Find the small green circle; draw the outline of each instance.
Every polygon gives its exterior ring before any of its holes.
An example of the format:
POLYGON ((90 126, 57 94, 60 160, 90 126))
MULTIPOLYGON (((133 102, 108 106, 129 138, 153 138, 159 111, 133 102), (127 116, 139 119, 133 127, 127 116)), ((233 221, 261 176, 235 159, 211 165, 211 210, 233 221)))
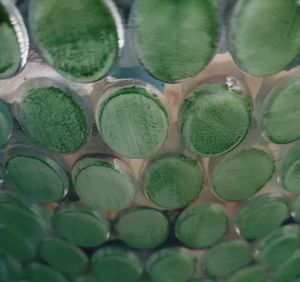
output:
POLYGON ((68 242, 58 239, 47 239, 42 242, 40 246, 39 253, 42 259, 48 264, 55 269, 63 273, 68 274, 80 274, 84 272, 87 266, 88 262, 88 258, 82 250, 68 242))
POLYGON ((243 140, 249 128, 251 120, 251 106, 247 97, 233 90, 231 90, 225 85, 210 85, 203 88, 184 101, 180 112, 179 123, 179 131, 182 142, 192 151, 198 155, 211 156, 220 155, 232 150, 235 147, 243 140))
POLYGON ((132 175, 121 168, 122 165, 126 165, 117 160, 112 163, 105 159, 97 158, 91 158, 87 157, 78 161, 73 168, 72 173, 75 189, 81 201, 91 208, 99 209, 109 211, 119 211, 127 207, 131 203, 135 196, 136 188, 136 184, 132 175), (120 162, 120 166, 115 163, 120 162))
POLYGON ((168 238, 169 232, 169 225, 168 218, 164 214, 157 210, 151 208, 142 207, 138 208, 134 208, 130 209, 122 214, 118 219, 116 225, 116 229, 118 237, 129 246, 134 248, 141 249, 155 248, 162 244, 168 238))
POLYGON ((268 281, 268 275, 265 267, 261 266, 251 266, 240 270, 228 278, 230 279, 226 280, 229 282, 264 282, 268 281))
POLYGON ((186 281, 194 276, 196 266, 196 262, 194 257, 189 256, 182 253, 178 250, 174 249, 165 249, 157 252, 152 255, 149 259, 147 265, 147 271, 151 279, 156 282, 162 282, 160 281, 169 282, 179 282, 186 281))
POLYGON ((252 253, 250 247, 246 242, 239 240, 233 240, 220 243, 208 250, 205 254, 203 258, 203 265, 205 269, 211 276, 216 277, 226 277, 243 268, 247 266, 251 261, 252 257, 252 253))
POLYGON ((291 214, 293 218, 296 222, 300 222, 300 196, 297 196, 293 202, 292 201, 291 210, 291 214))
POLYGON ((76 151, 82 147, 87 142, 90 131, 88 119, 84 109, 77 101, 79 97, 75 99, 75 94, 68 89, 58 86, 49 86, 47 87, 35 87, 28 91, 19 106, 18 119, 22 126, 29 135, 33 141, 46 148, 59 153, 68 153, 76 151))
MULTIPOLYGON (((8 107, 5 103, 4 101, 0 100, 0 147, 4 146, 9 140, 13 132, 13 120, 11 114, 11 113, 8 107)), ((0 8, 1 10, 1 6, 0 8)))
POLYGON ((229 221, 228 216, 224 208, 216 204, 198 204, 200 205, 193 206, 186 209, 182 212, 176 221, 175 230, 176 237, 185 245, 189 247, 196 248, 205 248, 210 246, 214 244, 218 241, 223 238, 226 233, 228 229, 229 221))
POLYGON ((238 212, 236 218, 236 225, 241 235, 247 239, 252 240, 261 238, 268 234, 272 231, 279 227, 285 220, 289 218, 289 209, 287 199, 279 195, 271 194, 264 194, 252 198, 245 202, 243 206, 238 212))
POLYGON ((5 166, 5 173, 9 182, 12 183, 17 190, 19 192, 33 202, 41 204, 47 204, 59 201, 64 197, 69 187, 69 180, 63 168, 56 162, 48 157, 44 157, 29 153, 16 153, 7 159, 5 166))
POLYGON ((73 243, 74 244, 84 247, 91 247, 100 245, 106 241, 108 237, 110 231, 110 227, 108 221, 104 218, 98 214, 90 210, 86 209, 67 208, 56 213, 53 218, 52 221, 53 226, 60 236, 73 243))
POLYGON ((66 278, 60 273, 53 269, 47 266, 40 263, 34 262, 25 267, 24 273, 25 271, 25 277, 31 282, 42 282, 40 281, 47 282, 67 282, 66 278))
POLYGON ((197 161, 183 155, 177 154, 169 154, 158 157, 150 162, 144 172, 143 177, 143 185, 145 193, 152 201, 161 206, 167 208, 179 208, 187 205, 191 202, 197 199, 203 187, 204 177, 203 172, 197 161))
POLYGON ((137 282, 142 273, 142 267, 140 262, 137 256, 124 250, 113 248, 115 249, 102 249, 98 251, 93 255, 92 260, 92 269, 99 281, 104 282, 117 282, 124 281, 133 282, 137 282))
POLYGON ((96 118, 99 131, 105 143, 118 154, 131 158, 147 158, 160 149, 166 140, 168 133, 169 121, 167 112, 164 106, 159 99, 157 95, 143 88, 131 86, 123 88, 113 93, 100 104, 96 118))
POLYGON ((232 156, 221 161, 213 171, 211 177, 214 191, 217 196, 228 201, 238 201, 246 199, 250 197, 263 188, 263 187, 272 176, 275 168, 274 160, 271 155, 261 150, 253 148, 249 148, 237 153, 232 156))
POLYGON ((300 227, 297 225, 287 225, 281 227, 270 234, 261 240, 257 245, 255 249, 255 257, 258 262, 267 265, 278 267, 286 261, 300 246, 300 227))

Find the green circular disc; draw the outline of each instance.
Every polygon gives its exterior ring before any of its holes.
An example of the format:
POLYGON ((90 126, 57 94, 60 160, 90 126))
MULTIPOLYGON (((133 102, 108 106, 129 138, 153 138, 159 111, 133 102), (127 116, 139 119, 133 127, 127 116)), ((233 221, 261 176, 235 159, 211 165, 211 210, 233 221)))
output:
POLYGON ((88 262, 88 258, 82 250, 68 242, 58 239, 46 239, 40 244, 39 254, 43 261, 44 261, 52 267, 56 269, 62 273, 69 274, 81 274, 86 270, 88 262))
POLYGON ((243 140, 249 128, 251 120, 251 110, 250 101, 248 97, 235 91, 230 89, 225 85, 208 85, 196 92, 189 98, 185 100, 180 111, 179 123, 179 132, 182 142, 193 152, 199 155, 210 156, 220 155, 232 150, 243 140))
POLYGON ((229 26, 229 41, 231 52, 236 63, 244 70, 250 74, 256 76, 271 76, 281 71, 286 68, 291 64, 299 57, 300 40, 300 23, 298 15, 299 9, 298 1, 294 0, 278 0, 274 1, 248 0, 237 1, 229 26))
POLYGON ((132 86, 120 89, 109 96, 100 104, 96 117, 98 129, 105 143, 118 154, 131 158, 147 158, 159 150, 166 140, 168 134, 169 120, 167 111, 157 95, 144 88, 132 86))
POLYGON ((205 248, 211 246, 224 237, 228 229, 229 221, 228 215, 224 208, 216 204, 198 204, 198 205, 190 207, 184 210, 176 220, 175 230, 175 234, 179 241, 185 245, 192 248, 205 248))
POLYGON ((38 155, 25 152, 19 153, 13 153, 6 162, 5 167, 5 173, 8 181, 13 184, 17 191, 33 202, 41 204, 47 204, 60 201, 65 195, 69 187, 69 180, 63 168, 56 162, 48 157, 38 156, 38 155))
POLYGON ((110 230, 109 224, 106 219, 101 216, 90 210, 86 209, 67 208, 56 213, 53 218, 52 221, 53 226, 60 236, 61 236, 74 244, 84 247, 92 247, 100 245, 105 242, 108 237, 110 230))
POLYGON ((62 87, 55 86, 41 87, 43 86, 33 88, 27 92, 19 106, 18 118, 20 123, 32 140, 42 146, 55 152, 62 153, 68 153, 76 151, 82 147, 87 142, 90 131, 88 118, 82 105, 78 103, 77 98, 71 91, 62 87))
POLYGON ((119 48, 117 27, 111 11, 110 12, 111 2, 109 6, 105 0, 72 0, 72 5, 61 5, 61 0, 32 0, 30 12, 30 21, 33 38, 36 43, 39 50, 45 60, 56 70, 61 74, 69 79, 80 82, 85 83, 96 81, 105 77, 110 71, 118 56, 119 48))
POLYGON ((72 173, 73 180, 76 192, 83 203, 92 208, 110 211, 119 211, 127 207, 131 203, 135 196, 136 190, 136 184, 134 178, 129 172, 125 171, 127 168, 124 164, 117 159, 113 159, 112 162, 103 158, 85 157, 77 162, 73 168, 72 173), (124 169, 121 168, 123 164, 124 169))
POLYGON ((265 265, 269 265, 274 267, 278 267, 284 263, 300 246, 300 226, 296 225, 289 225, 283 226, 274 231, 270 234, 261 240, 257 245, 255 249, 255 257, 258 262, 265 265))
POLYGON ((138 258, 133 253, 129 253, 124 250, 118 249, 101 249, 95 253, 92 258, 92 269, 99 281, 104 282, 118 282, 122 281, 135 282, 139 281, 139 279, 142 273, 142 266, 138 258))
POLYGON ((17 279, 21 277, 22 273, 22 266, 20 262, 12 256, 8 254, 2 253, 0 253, 0 281, 3 282, 12 282, 17 281, 17 279))
POLYGON ((291 214, 293 218, 296 222, 300 222, 300 196, 297 196, 292 203, 291 208, 291 214))
POLYGON ((67 282, 67 280, 62 274, 51 268, 47 266, 40 263, 34 262, 28 265, 27 265, 24 271, 25 273, 25 277, 31 282, 42 282, 40 281, 47 282, 67 282))
POLYGON ((159 211, 155 209, 143 207, 136 207, 128 210, 122 213, 117 220, 116 225, 116 230, 118 238, 125 242, 128 246, 139 249, 146 249, 158 247, 160 245, 165 242, 168 237, 169 233, 169 225, 168 218, 164 214, 159 211))
POLYGON ((275 168, 274 160, 272 156, 262 150, 259 150, 254 148, 250 148, 239 152, 228 158, 221 161, 213 171, 211 177, 214 191, 217 196, 227 201, 238 201, 246 199, 250 197, 263 188, 263 187, 272 176, 275 168))
MULTIPOLYGON (((13 120, 9 108, 5 103, 4 101, 0 100, 0 147, 4 146, 9 140, 13 132, 13 120)), ((0 60, 0 80, 1 78, 1 59, 0 60)), ((0 21, 0 35, 1 33, 1 19, 0 21)), ((0 5, 0 12, 1 10, 1 3, 0 5)), ((1 43, 0 45, 0 51, 1 49, 1 43)), ((1 38, 1 34, 0 36, 1 38)), ((0 53, 1 54, 1 50, 0 53)))
POLYGON ((146 194, 152 201, 161 206, 167 208, 172 208, 174 209, 186 206, 191 202, 197 199, 203 187, 204 175, 202 170, 197 161, 186 156, 178 154, 167 154, 154 159, 148 165, 143 174, 143 187, 146 194))
POLYGON ((188 256, 175 249, 163 249, 153 254, 149 259, 147 265, 147 271, 152 280, 150 281, 160 282, 164 281, 165 282, 181 282, 186 281, 192 278, 195 272, 196 262, 194 257, 188 256))
POLYGON ((260 115, 260 121, 264 136, 273 143, 280 144, 285 144, 293 142, 300 139, 300 130, 297 125, 300 118, 300 110, 297 106, 300 102, 300 76, 298 77, 291 77, 279 82, 268 94, 264 100, 260 115))
POLYGON ((239 231, 240 235, 247 239, 252 240, 261 238, 265 236, 271 232, 279 227, 284 221, 290 217, 288 204, 287 199, 279 195, 271 194, 264 194, 252 198, 245 202, 241 209, 238 212, 236 218, 236 225, 239 231))
POLYGON ((269 281, 268 278, 268 274, 265 267, 261 266, 252 266, 242 269, 231 276, 225 281, 232 282, 264 282, 269 281))
POLYGON ((283 158, 280 164, 279 171, 279 176, 280 182, 285 189, 290 192, 300 192, 300 176, 299 178, 300 170, 300 145, 298 144, 297 144, 291 148, 283 158))
POLYGON ((243 268, 247 266, 251 261, 252 257, 252 253, 250 247, 246 242, 240 240, 224 241, 213 247, 206 252, 203 258, 203 265, 205 269, 211 276, 220 278, 221 277, 226 277, 243 268))
POLYGON ((212 0, 190 1, 181 0, 177 1, 169 0, 146 0, 136 3, 136 8, 133 13, 136 30, 136 46, 138 54, 145 68, 154 76, 160 80, 164 81, 173 82, 195 76, 210 62, 217 48, 220 34, 220 21, 217 1, 212 0))

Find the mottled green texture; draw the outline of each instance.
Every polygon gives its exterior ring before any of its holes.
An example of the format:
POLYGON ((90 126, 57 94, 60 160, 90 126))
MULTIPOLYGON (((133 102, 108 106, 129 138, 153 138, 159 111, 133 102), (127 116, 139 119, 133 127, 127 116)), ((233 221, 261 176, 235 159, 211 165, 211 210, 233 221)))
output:
POLYGON ((20 67, 21 61, 21 53, 20 46, 16 32, 16 31, 12 23, 6 10, 2 4, 0 4, 0 36, 1 40, 0 45, 0 79, 6 79, 16 74, 20 67))
POLYGON ((19 105, 19 120, 21 124, 32 139, 32 140, 48 149, 61 153, 69 153, 77 150, 88 141, 89 127, 87 117, 82 107, 75 99, 75 95, 69 90, 54 86, 50 86, 48 87, 37 87, 32 89, 27 92, 25 97, 19 105))
POLYGON ((58 163, 48 157, 44 157, 25 152, 18 154, 13 154, 6 162, 5 169, 5 173, 8 181, 13 184, 17 191, 33 202, 44 204, 60 201, 64 196, 68 189, 69 183, 68 178, 65 172, 58 163))
POLYGON ((265 137, 272 142, 278 144, 285 144, 293 142, 300 139, 300 129, 298 125, 300 118, 300 76, 298 77, 291 77, 282 82, 280 82, 270 91, 266 97, 261 110, 261 126, 265 137))
POLYGON ((220 206, 216 204, 198 204, 198 205, 190 207, 183 211, 177 219, 176 221, 175 230, 176 237, 185 245, 189 247, 196 248, 203 248, 208 247, 214 244, 222 238, 226 234, 228 227, 229 221, 228 216, 225 210, 220 206))
POLYGON ((203 258, 203 265, 205 269, 211 276, 216 277, 226 277, 241 269, 246 266, 251 262, 252 256, 251 250, 249 245, 245 242, 240 240, 233 240, 220 243, 207 251, 203 258))
POLYGON ((212 180, 213 188, 217 196, 228 201, 237 201, 245 199, 253 195, 263 187, 272 176, 275 166, 273 157, 264 151, 253 148, 248 148, 220 162, 212 173, 212 180))
POLYGON ((261 266, 252 266, 243 269, 232 275, 227 281, 230 282, 264 282, 269 281, 268 279, 268 275, 266 270, 265 267, 261 266))
POLYGON ((274 282, 292 282, 296 281, 296 279, 300 277, 300 267, 299 269, 300 261, 300 250, 298 249, 293 255, 289 257, 286 261, 281 264, 275 272, 274 277, 274 282))
POLYGON ((291 207, 291 211, 292 217, 293 217, 295 221, 300 222, 300 196, 297 196, 293 202, 292 201, 291 207))
POLYGON ((47 266, 40 263, 34 262, 26 266, 25 271, 24 269, 25 277, 31 282, 42 282, 40 281, 47 282, 67 282, 67 280, 62 274, 51 268, 47 266))
POLYGON ((258 243, 255 249, 255 257, 257 261, 265 265, 269 265, 275 267, 277 267, 284 263, 300 246, 300 227, 296 225, 286 225, 274 231, 263 239, 258 243))
POLYGON ((137 256, 124 250, 118 249, 101 249, 94 254, 92 258, 92 269, 99 281, 104 282, 117 282, 124 281, 133 282, 137 282, 142 273, 142 266, 137 256))
POLYGON ((0 256, 0 281, 3 282, 12 282, 17 281, 17 279, 21 277, 22 273, 22 266, 18 260, 17 260, 13 257, 7 254, 3 253, 1 253, 0 256))
POLYGON ((161 80, 173 82, 194 76, 200 72, 209 62, 212 58, 218 44, 220 26, 219 13, 216 0, 204 0, 200 1, 196 0, 187 1, 183 0, 146 0, 137 2, 136 7, 135 22, 137 26, 136 41, 139 56, 146 69, 154 76, 161 80))
POLYGON ((61 236, 74 244, 84 247, 90 247, 97 246, 105 242, 109 234, 110 229, 109 224, 106 219, 101 216, 90 210, 86 209, 67 208, 56 213, 53 218, 52 221, 53 226, 60 236, 61 236))
POLYGON ((95 158, 85 157, 77 162, 73 168, 72 174, 75 187, 75 189, 81 201, 90 207, 110 211, 120 211, 129 205, 134 198, 136 190, 136 184, 132 175, 121 169, 122 163, 119 167, 118 162, 115 158, 116 164, 111 163, 107 160, 99 158, 95 158))
POLYGON ((153 248, 157 247, 163 243, 168 237, 169 233, 169 225, 168 218, 164 214, 159 211, 154 209, 141 207, 142 208, 133 208, 126 211, 118 218, 116 225, 116 229, 118 237, 129 246, 134 248, 143 249, 153 248))
POLYGON ((300 19, 299 15, 300 10, 299 5, 296 0, 278 0, 274 1, 248 0, 237 1, 237 3, 233 13, 230 25, 230 47, 234 59, 239 66, 247 72, 256 76, 266 76, 275 74, 284 69, 300 56, 300 19))
POLYGON ((132 158, 147 158, 158 150, 164 143, 168 134, 169 121, 167 112, 163 105, 155 94, 143 88, 131 86, 123 88, 115 92, 103 101, 100 105, 96 118, 98 122, 98 129, 105 143, 116 152, 121 155, 132 158))
POLYGON ((256 196, 247 201, 243 206, 238 212, 236 218, 236 225, 238 229, 240 234, 247 239, 252 240, 261 238, 268 234, 282 224, 290 216, 289 211, 288 203, 286 199, 278 195, 266 194, 264 195, 256 196))
POLYGON ((179 133, 182 141, 190 150, 199 155, 210 156, 223 154, 231 150, 239 144, 244 138, 250 125, 251 119, 251 108, 249 98, 244 95, 230 89, 225 85, 209 85, 194 93, 190 98, 186 99, 181 108, 179 119, 179 133))
POLYGON ((171 154, 158 157, 150 162, 144 172, 143 177, 143 184, 144 190, 147 195, 152 201, 161 206, 167 208, 177 208, 184 207, 197 198, 202 189, 204 178, 203 172, 197 161, 183 155, 171 154))
POLYGON ((150 281, 159 282, 184 282, 192 278, 195 271, 196 264, 196 260, 192 256, 188 256, 180 252, 180 250, 172 249, 164 249, 153 254, 149 259, 147 265, 147 271, 152 280, 150 281))
POLYGON ((69 79, 85 83, 98 80, 106 76, 112 67, 118 55, 118 39, 117 28, 111 13, 106 5, 104 0, 72 0, 72 5, 68 2, 63 3, 59 0, 31 0, 31 27, 35 41, 41 53, 47 62, 56 70, 69 79))
POLYGON ((52 267, 63 273, 68 274, 80 274, 84 272, 87 266, 88 262, 88 258, 82 250, 68 242, 58 239, 46 239, 40 244, 39 254, 43 261, 44 261, 52 267))
MULTIPOLYGON (((4 101, 0 100, 0 147, 4 146, 9 140, 13 132, 13 120, 11 114, 11 113, 8 107, 5 103, 4 101)), ((1 64, 1 50, 0 52, 0 66, 1 64)), ((0 51, 1 49, 1 42, 0 44, 0 51)), ((0 5, 0 9, 1 11, 1 6, 0 5)), ((0 18, 1 16, 1 12, 0 13, 0 18)), ((1 39, 1 34, 0 37, 1 39)), ((1 26, 0 28, 1 30, 1 26)), ((1 78, 1 74, 0 76, 1 78)))

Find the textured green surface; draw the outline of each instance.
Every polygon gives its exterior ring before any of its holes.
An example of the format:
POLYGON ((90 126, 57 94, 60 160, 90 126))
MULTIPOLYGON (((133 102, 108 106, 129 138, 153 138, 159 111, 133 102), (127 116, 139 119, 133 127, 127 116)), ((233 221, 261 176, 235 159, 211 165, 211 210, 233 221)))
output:
POLYGON ((219 17, 217 5, 217 1, 211 0, 194 0, 190 1, 180 0, 175 1, 171 0, 145 0, 143 1, 138 1, 136 8, 135 22, 137 26, 137 36, 136 40, 138 53, 144 65, 149 72, 160 80, 173 82, 179 80, 194 76, 202 70, 211 60, 217 46, 219 37, 219 17))
POLYGON ((91 211, 86 209, 82 209, 68 208, 60 211, 55 214, 52 221, 53 226, 56 230, 61 236, 74 244, 84 247, 91 247, 99 245, 105 242, 108 236, 109 232, 109 224, 106 219, 99 215, 91 211))
POLYGON ((230 282, 264 282, 269 281, 268 278, 268 276, 265 267, 261 266, 252 266, 243 269, 232 275, 227 281, 230 282))
POLYGON ((292 203, 291 207, 291 211, 292 217, 293 217, 295 221, 300 222, 300 196, 296 197, 292 203))
POLYGON ((203 277, 199 278, 197 278, 189 280, 187 281, 190 282, 214 282, 214 281, 208 278, 203 278, 205 277, 201 278, 203 277))
POLYGON ((16 32, 10 20, 7 12, 2 4, 0 4, 0 36, 1 40, 0 45, 0 79, 5 79, 10 77, 14 75, 19 69, 21 62, 21 51, 16 32))
POLYGON ((247 201, 244 205, 238 212, 236 218, 236 224, 239 231, 242 236, 250 240, 257 239, 261 238, 277 228, 290 216, 289 211, 288 203, 286 199, 278 195, 273 194, 266 194, 264 195, 256 196, 247 201))
POLYGON ((165 108, 156 95, 143 88, 133 86, 122 88, 111 95, 101 104, 97 115, 99 132, 103 138, 105 143, 117 153, 132 158, 144 158, 148 157, 158 150, 164 143, 168 134, 168 128, 169 124, 168 115, 165 108))
POLYGON ((16 154, 8 159, 5 166, 5 171, 7 179, 18 191, 33 202, 44 204, 60 201, 64 196, 68 189, 69 183, 68 178, 64 170, 54 160, 40 156, 24 152, 23 154, 16 154))
POLYGON ((284 144, 294 142, 300 138, 300 130, 297 125, 300 118, 300 76, 298 77, 290 77, 276 85, 268 94, 263 104, 264 105, 261 112, 261 125, 263 129, 264 136, 272 142, 278 144, 284 144))
POLYGON ((237 4, 234 10, 230 26, 230 43, 233 56, 238 65, 247 72, 256 76, 262 76, 273 75, 287 67, 290 64, 300 55, 300 8, 298 2, 294 0, 260 1, 262 0, 240 0, 237 4))
POLYGON ((87 275, 83 275, 76 278, 71 281, 74 282, 96 282, 100 281, 96 278, 97 277, 91 274, 85 274, 87 275))
POLYGON ((239 144, 244 138, 250 125, 251 117, 251 108, 249 98, 244 95, 229 89, 226 85, 212 85, 204 87, 193 94, 190 98, 186 99, 180 111, 179 124, 179 131, 182 141, 190 150, 199 155, 211 156, 223 154, 231 150, 239 144))
POLYGON ((116 225, 116 229, 119 240, 120 239, 124 242, 131 247, 140 249, 144 249, 157 247, 163 243, 168 237, 169 233, 169 225, 168 218, 164 214, 157 210, 148 208, 140 207, 142 208, 133 208, 126 211, 118 218, 116 225))
POLYGON ((220 162, 213 171, 212 176, 212 182, 214 190, 217 196, 225 200, 232 201, 237 201, 245 199, 253 195, 262 188, 271 177, 275 168, 272 156, 261 150, 250 148, 251 149, 246 149, 220 162))
POLYGON ((269 265, 277 267, 284 263, 300 246, 300 230, 299 226, 295 225, 287 225, 282 227, 281 227, 274 231, 263 239, 258 243, 255 249, 256 260, 265 265, 269 265))
POLYGON ((194 248, 203 248, 208 247, 214 244, 222 238, 226 233, 228 228, 229 220, 228 216, 225 210, 220 206, 216 204, 202 204, 194 206, 188 208, 182 212, 176 221, 175 230, 176 237, 185 245, 194 248))
POLYGON ((246 266, 251 262, 252 256, 251 250, 247 243, 243 241, 239 240, 233 240, 220 243, 207 251, 204 256, 203 261, 203 265, 205 269, 211 276, 218 277, 225 277, 230 275, 237 271, 246 266))
POLYGON ((24 269, 25 275, 25 277, 31 282, 42 282, 40 281, 47 282, 67 282, 66 278, 61 274, 53 269, 43 264, 34 262, 26 266, 25 271, 24 269))
POLYGON ((86 83, 98 80, 107 75, 116 60, 118 53, 118 37, 116 27, 112 15, 103 0, 72 0, 71 6, 68 1, 63 3, 59 0, 32 0, 30 20, 33 36, 41 53, 47 62, 55 69, 63 75, 72 80, 86 83))
POLYGON ((35 142, 53 151, 61 153, 66 153, 76 151, 87 142, 89 131, 89 127, 87 118, 81 105, 74 99, 73 94, 68 90, 52 86, 50 87, 39 87, 29 90, 23 100, 19 105, 19 116, 20 122, 26 131, 35 142))
POLYGON ((87 157, 78 161, 73 168, 72 174, 75 185, 75 189, 82 202, 93 208, 110 211, 120 211, 129 205, 134 198, 136 190, 136 184, 132 176, 118 167, 118 164, 115 165, 104 159, 87 157))
POLYGON ((92 269, 99 281, 104 282, 117 282, 124 281, 133 282, 137 282, 139 278, 142 273, 142 267, 140 262, 138 258, 133 254, 120 249, 102 249, 95 253, 92 258, 92 269))
POLYGON ((150 281, 161 282, 184 282, 191 278, 195 271, 195 260, 193 257, 185 255, 178 250, 172 249, 164 249, 153 254, 148 261, 147 267, 147 271, 152 280, 150 281))
MULTIPOLYGON (((8 107, 4 102, 5 101, 0 100, 0 147, 5 145, 9 140, 12 134, 13 130, 13 120, 10 111, 8 107)), ((1 58, 1 53, 2 52, 0 51, 0 56, 1 58)), ((0 60, 0 66, 1 64, 1 59, 0 60)), ((0 9, 1 11, 1 7, 0 5, 0 9)), ((0 15, 1 17, 1 13, 0 11, 0 15)), ((1 79, 1 75, 0 73, 0 77, 1 79)), ((1 43, 0 43, 0 47, 1 46, 1 43)), ((1 39, 1 34, 0 37, 1 39)), ((1 26, 0 28, 1 30, 1 26)), ((0 48, 0 49, 1 50, 1 47, 0 48)))
POLYGON ((13 257, 9 255, 4 253, 0 253, 0 281, 3 282, 12 282, 16 281, 16 279, 21 277, 22 273, 22 266, 18 260, 17 260, 13 257))
POLYGON ((204 178, 202 170, 197 161, 183 155, 173 154, 161 156, 151 161, 145 171, 143 177, 144 190, 148 197, 154 202, 162 207, 171 208, 178 208, 186 206, 192 201, 198 198, 198 196, 202 189, 204 178))
POLYGON ((87 267, 88 259, 84 252, 80 249, 68 242, 58 239, 46 239, 40 244, 39 254, 43 261, 44 261, 52 267, 63 273, 68 274, 80 274, 84 272, 87 267))

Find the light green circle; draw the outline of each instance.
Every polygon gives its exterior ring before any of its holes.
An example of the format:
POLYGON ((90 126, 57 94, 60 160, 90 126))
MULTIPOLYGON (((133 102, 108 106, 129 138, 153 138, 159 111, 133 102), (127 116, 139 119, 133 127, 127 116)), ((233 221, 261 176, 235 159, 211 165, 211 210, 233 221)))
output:
POLYGON ((251 266, 240 270, 228 278, 230 279, 226 280, 229 282, 264 282, 268 281, 268 277, 267 272, 265 267, 255 265, 257 266, 251 266))
POLYGON ((27 265, 24 271, 25 273, 25 277, 31 282, 42 282, 40 281, 47 282, 67 282, 67 280, 62 274, 51 268, 47 266, 40 263, 34 262, 28 265, 27 265))

